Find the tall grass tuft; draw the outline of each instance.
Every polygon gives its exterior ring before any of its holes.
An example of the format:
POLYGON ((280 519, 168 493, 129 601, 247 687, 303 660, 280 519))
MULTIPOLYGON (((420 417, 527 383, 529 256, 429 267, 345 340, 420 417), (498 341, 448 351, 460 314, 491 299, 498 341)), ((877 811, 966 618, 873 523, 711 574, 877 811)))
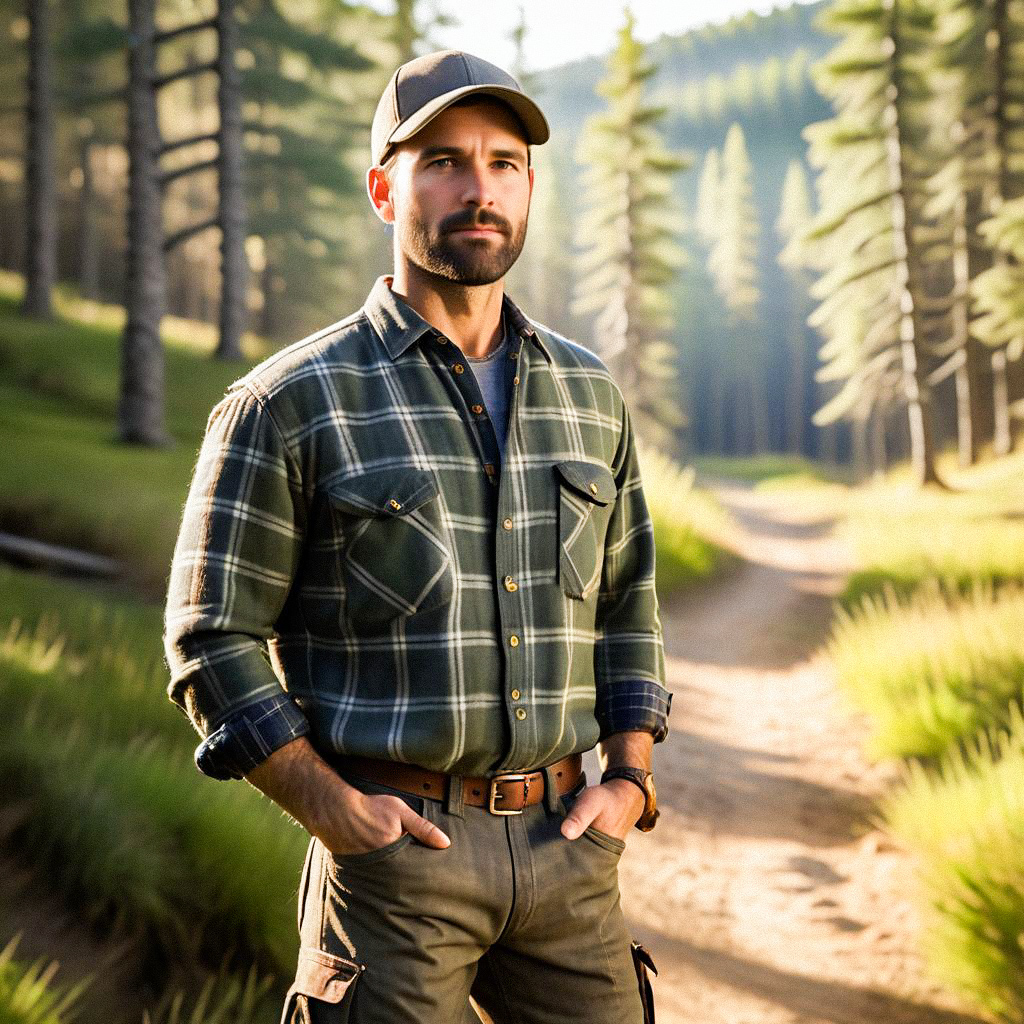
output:
POLYGON ((91 982, 90 978, 83 979, 70 987, 54 986, 52 982, 59 965, 55 960, 45 967, 41 958, 30 965, 21 964, 13 958, 21 936, 17 933, 0 952, 0 1021, 4 1024, 69 1024, 75 1018, 75 1008, 82 993, 91 982))
POLYGON ((919 897, 925 924, 924 948, 931 969, 941 981, 962 991, 1002 1021, 1018 1022, 1024 1019, 1024 849, 1024 715, 1014 706, 1005 732, 983 734, 961 748, 953 748, 936 772, 917 764, 909 764, 906 784, 888 796, 879 807, 887 830, 911 849, 918 859, 920 879, 919 897))
MULTIPOLYGON (((144 1010, 142 1024, 251 1024, 267 1015, 268 1008, 264 998, 272 985, 273 977, 260 978, 254 967, 250 969, 244 981, 234 974, 223 976, 209 976, 195 1000, 190 1011, 185 1010, 185 993, 180 990, 166 992, 152 1012, 144 1010)), ((275 1018, 280 1007, 275 1007, 273 1013, 275 1018)))
POLYGON ((966 597, 933 579, 909 597, 902 597, 889 585, 880 596, 864 596, 856 610, 839 610, 828 646, 842 688, 856 706, 868 714, 873 726, 867 751, 874 757, 935 758, 983 729, 1007 724, 1011 708, 1020 703, 1024 690, 1024 588, 1008 587, 995 594, 991 585, 977 584, 966 597))
POLYGON ((682 467, 668 456, 649 447, 640 449, 641 470, 645 495, 655 534, 657 563, 656 576, 659 595, 663 598, 674 591, 710 576, 734 557, 715 541, 728 532, 729 516, 710 494, 694 487, 695 472, 692 467, 682 467))

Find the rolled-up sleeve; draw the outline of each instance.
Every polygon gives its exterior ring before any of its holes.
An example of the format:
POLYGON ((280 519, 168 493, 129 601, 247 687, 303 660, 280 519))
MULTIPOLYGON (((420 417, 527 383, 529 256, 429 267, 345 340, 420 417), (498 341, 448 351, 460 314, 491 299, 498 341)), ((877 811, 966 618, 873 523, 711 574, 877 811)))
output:
MULTIPOLYGON (((202 738, 209 738, 224 722, 259 721, 263 737, 288 738, 303 734, 302 712, 286 693, 269 660, 265 646, 286 601, 299 560, 306 521, 299 469, 265 403, 244 385, 227 394, 211 412, 189 490, 171 567, 164 621, 164 648, 170 672, 168 698, 185 712, 202 738)), ((201 745, 196 757, 211 760, 211 744, 201 745)), ((236 777, 237 772, 206 771, 215 777, 236 777)))
POLYGON ((644 497, 636 446, 628 412, 623 404, 623 428, 613 467, 618 493, 606 536, 603 573, 597 608, 595 654, 596 710, 601 739, 613 733, 633 730, 651 732, 658 743, 667 735, 672 695, 665 685, 664 649, 655 582, 655 542, 653 528, 644 497))

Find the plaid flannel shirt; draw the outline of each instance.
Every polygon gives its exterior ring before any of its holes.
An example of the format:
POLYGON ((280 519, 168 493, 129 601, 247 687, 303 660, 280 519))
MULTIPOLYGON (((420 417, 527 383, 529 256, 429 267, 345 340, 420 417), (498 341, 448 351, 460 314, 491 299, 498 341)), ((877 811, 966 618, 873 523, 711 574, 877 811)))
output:
POLYGON ((198 768, 216 778, 240 778, 280 745, 306 733, 320 752, 387 758, 464 776, 531 770, 588 748, 615 731, 644 730, 663 740, 672 696, 664 686, 664 656, 654 577, 654 543, 627 408, 605 365, 590 351, 527 319, 508 298, 510 414, 504 464, 477 383, 463 353, 393 293, 382 276, 358 313, 272 355, 234 384, 211 412, 184 511, 170 574, 163 638, 171 675, 168 693, 205 739, 195 751, 198 768))

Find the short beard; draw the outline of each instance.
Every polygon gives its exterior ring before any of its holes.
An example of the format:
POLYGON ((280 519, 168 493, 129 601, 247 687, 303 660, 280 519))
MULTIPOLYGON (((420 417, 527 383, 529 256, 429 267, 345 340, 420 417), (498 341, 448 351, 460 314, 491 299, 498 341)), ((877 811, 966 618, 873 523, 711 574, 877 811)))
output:
POLYGON ((414 264, 426 273, 450 282, 467 286, 489 285, 503 278, 519 257, 526 241, 527 217, 515 232, 507 219, 482 208, 478 212, 467 211, 451 215, 440 222, 436 235, 432 235, 424 222, 416 219, 407 219, 397 237, 402 253, 414 264), (461 228, 469 228, 476 226, 492 226, 503 232, 503 241, 496 248, 492 241, 468 239, 456 240, 450 233, 461 228))

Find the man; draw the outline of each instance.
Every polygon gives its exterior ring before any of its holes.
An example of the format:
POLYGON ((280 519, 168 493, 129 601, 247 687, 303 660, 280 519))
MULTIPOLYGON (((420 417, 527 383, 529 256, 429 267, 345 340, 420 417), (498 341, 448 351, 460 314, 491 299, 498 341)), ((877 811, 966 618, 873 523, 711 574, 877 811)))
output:
POLYGON ((666 736, 669 704, 654 582, 654 547, 627 409, 605 366, 591 352, 530 321, 503 294, 503 278, 522 250, 533 183, 529 147, 549 137, 545 117, 507 73, 467 53, 444 51, 413 60, 396 71, 374 115, 368 195, 380 219, 393 226, 394 275, 379 279, 359 313, 279 352, 236 382, 210 415, 172 565, 164 638, 172 675, 169 693, 205 738, 196 753, 200 769, 218 778, 245 777, 309 830, 311 838, 298 895, 301 950, 282 1021, 324 1024, 431 1024, 469 1019, 469 992, 497 1022, 641 1024, 645 1013, 618 893, 617 865, 631 827, 651 828, 656 814, 649 766, 652 744, 666 736), (588 787, 579 756, 599 742, 605 778, 588 787))

